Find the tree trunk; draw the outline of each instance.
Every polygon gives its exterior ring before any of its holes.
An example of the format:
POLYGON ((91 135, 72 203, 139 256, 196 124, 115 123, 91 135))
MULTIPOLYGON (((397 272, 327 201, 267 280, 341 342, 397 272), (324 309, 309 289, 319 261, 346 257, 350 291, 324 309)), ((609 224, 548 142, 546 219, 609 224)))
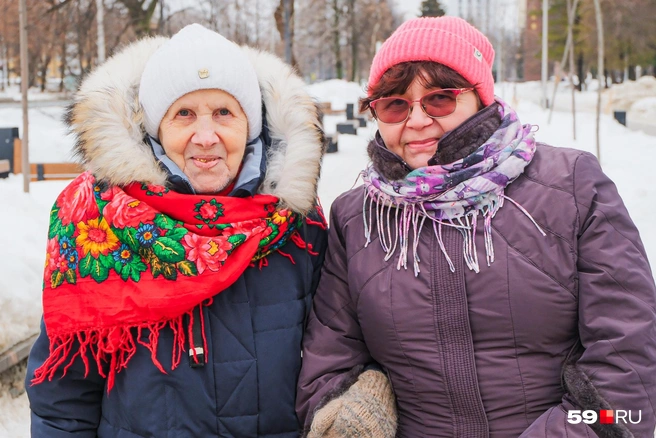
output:
POLYGON ((60 70, 60 81, 59 90, 61 93, 64 89, 64 81, 66 70, 67 65, 66 42, 65 31, 62 35, 61 40, 60 51, 61 55, 60 70))
POLYGON ((577 60, 577 74, 579 78, 579 83, 577 87, 578 91, 583 91, 583 83, 585 78, 584 65, 584 58, 582 53, 580 53, 577 60))
POLYGON ((567 37, 564 52, 558 69, 555 69, 555 81, 551 101, 550 110, 549 108, 548 124, 550 124, 554 109, 557 90, 561 79, 561 74, 565 67, 568 57, 569 52, 573 50, 573 36, 572 29, 574 22, 575 11, 578 5, 578 0, 575 0, 572 6, 572 0, 567 0, 566 7, 568 16, 567 37))
POLYGON ((349 0, 349 16, 351 40, 350 42, 351 54, 351 75, 350 80, 353 82, 359 81, 359 76, 358 71, 359 67, 358 62, 358 34, 356 30, 356 21, 355 0, 349 0))
POLYGON ((340 28, 339 30, 340 14, 338 0, 333 0, 333 11, 334 15, 333 20, 333 50, 335 61, 335 68, 336 76, 339 80, 343 78, 343 69, 341 57, 340 38, 340 28))
POLYGON ((41 79, 41 92, 44 92, 46 90, 47 80, 47 74, 49 65, 51 61, 51 56, 49 53, 42 62, 39 71, 41 79))
POLYGON ((150 24, 159 0, 150 0, 145 10, 143 7, 146 4, 147 0, 117 0, 125 6, 128 11, 130 21, 135 32, 138 38, 144 36, 151 34, 151 28, 150 24))
POLYGON ((294 31, 293 27, 294 7, 294 0, 280 0, 280 1, 274 13, 274 18, 276 23, 276 27, 279 33, 281 40, 285 47, 285 61, 298 70, 298 64, 294 54, 293 45, 294 31))
POLYGON ((599 82, 596 112, 596 146, 597 158, 601 164, 600 143, 600 123, 601 103, 602 91, 605 87, 606 82, 604 74, 604 44, 603 21, 601 8, 599 0, 593 0, 595 9, 595 13, 598 37, 598 78, 599 82))
POLYGON ((36 84, 38 73, 39 56, 33 52, 28 54, 29 63, 29 67, 28 69, 29 73, 28 77, 30 78, 28 83, 30 88, 36 86, 36 84))
MULTIPOLYGON (((573 25, 576 8, 576 6, 570 7, 571 0, 567 0, 568 10, 569 13, 568 18, 569 25, 568 26, 568 39, 570 42, 570 47, 568 59, 568 74, 571 91, 572 122, 572 128, 573 140, 576 140, 576 116, 575 93, 573 82, 573 73, 575 68, 574 59, 574 52, 573 25)), ((575 6, 578 0, 574 0, 575 6)))

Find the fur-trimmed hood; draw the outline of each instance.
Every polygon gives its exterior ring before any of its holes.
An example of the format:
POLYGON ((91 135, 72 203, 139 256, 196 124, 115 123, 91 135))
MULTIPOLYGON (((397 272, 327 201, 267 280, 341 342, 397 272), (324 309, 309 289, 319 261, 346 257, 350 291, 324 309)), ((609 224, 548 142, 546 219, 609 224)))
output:
MULTIPOLYGON (((149 145, 144 142, 143 116, 138 101, 139 81, 149 56, 168 39, 163 37, 145 38, 126 47, 92 72, 83 82, 68 110, 66 121, 76 140, 75 151, 84 165, 97 179, 112 185, 124 185, 135 181, 161 185, 167 185, 167 175, 160 167, 149 145)), ((305 90, 303 82, 288 65, 274 55, 246 47, 242 47, 255 67, 267 112, 266 117, 272 142, 267 154, 267 171, 258 192, 278 197, 282 206, 306 214, 315 203, 321 163, 324 151, 324 139, 318 107, 305 90)))

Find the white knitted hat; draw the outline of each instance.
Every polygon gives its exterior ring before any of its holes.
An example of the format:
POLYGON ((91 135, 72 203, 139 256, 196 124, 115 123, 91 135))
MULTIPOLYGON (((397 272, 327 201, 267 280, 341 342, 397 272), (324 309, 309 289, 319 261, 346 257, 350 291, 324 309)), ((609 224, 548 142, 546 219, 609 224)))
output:
POLYGON ((144 112, 144 121, 146 132, 157 139, 160 122, 170 107, 177 99, 190 92, 202 89, 217 89, 225 91, 230 94, 238 101, 247 117, 249 127, 248 142, 258 137, 262 127, 262 112, 261 94, 255 69, 241 48, 217 33, 206 28, 199 24, 192 24, 185 27, 155 51, 148 60, 141 78, 139 93, 139 100, 144 112))

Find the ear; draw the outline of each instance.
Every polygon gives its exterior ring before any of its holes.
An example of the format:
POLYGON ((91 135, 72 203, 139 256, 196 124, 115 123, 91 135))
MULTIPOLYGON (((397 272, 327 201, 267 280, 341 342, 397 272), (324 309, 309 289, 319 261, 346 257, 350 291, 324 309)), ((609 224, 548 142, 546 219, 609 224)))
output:
POLYGON ((473 90, 476 97, 477 103, 477 110, 479 111, 485 107, 482 102, 479 95, 477 90, 475 89, 473 90))

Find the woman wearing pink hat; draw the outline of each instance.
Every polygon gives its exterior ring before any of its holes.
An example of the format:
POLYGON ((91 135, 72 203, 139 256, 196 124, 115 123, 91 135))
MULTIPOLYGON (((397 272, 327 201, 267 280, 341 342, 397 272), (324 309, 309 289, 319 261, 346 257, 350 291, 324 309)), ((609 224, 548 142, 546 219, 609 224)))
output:
POLYGON ((442 17, 411 19, 394 32, 374 58, 368 85, 368 96, 361 101, 361 110, 371 109, 380 129, 367 148, 372 163, 362 172, 364 184, 342 195, 332 204, 329 247, 305 337, 296 409, 309 436, 426 437, 654 437, 656 391, 656 290, 644 247, 616 189, 590 153, 537 143, 532 124, 521 124, 515 111, 495 96, 492 72, 494 51, 486 36, 460 18, 442 17))

